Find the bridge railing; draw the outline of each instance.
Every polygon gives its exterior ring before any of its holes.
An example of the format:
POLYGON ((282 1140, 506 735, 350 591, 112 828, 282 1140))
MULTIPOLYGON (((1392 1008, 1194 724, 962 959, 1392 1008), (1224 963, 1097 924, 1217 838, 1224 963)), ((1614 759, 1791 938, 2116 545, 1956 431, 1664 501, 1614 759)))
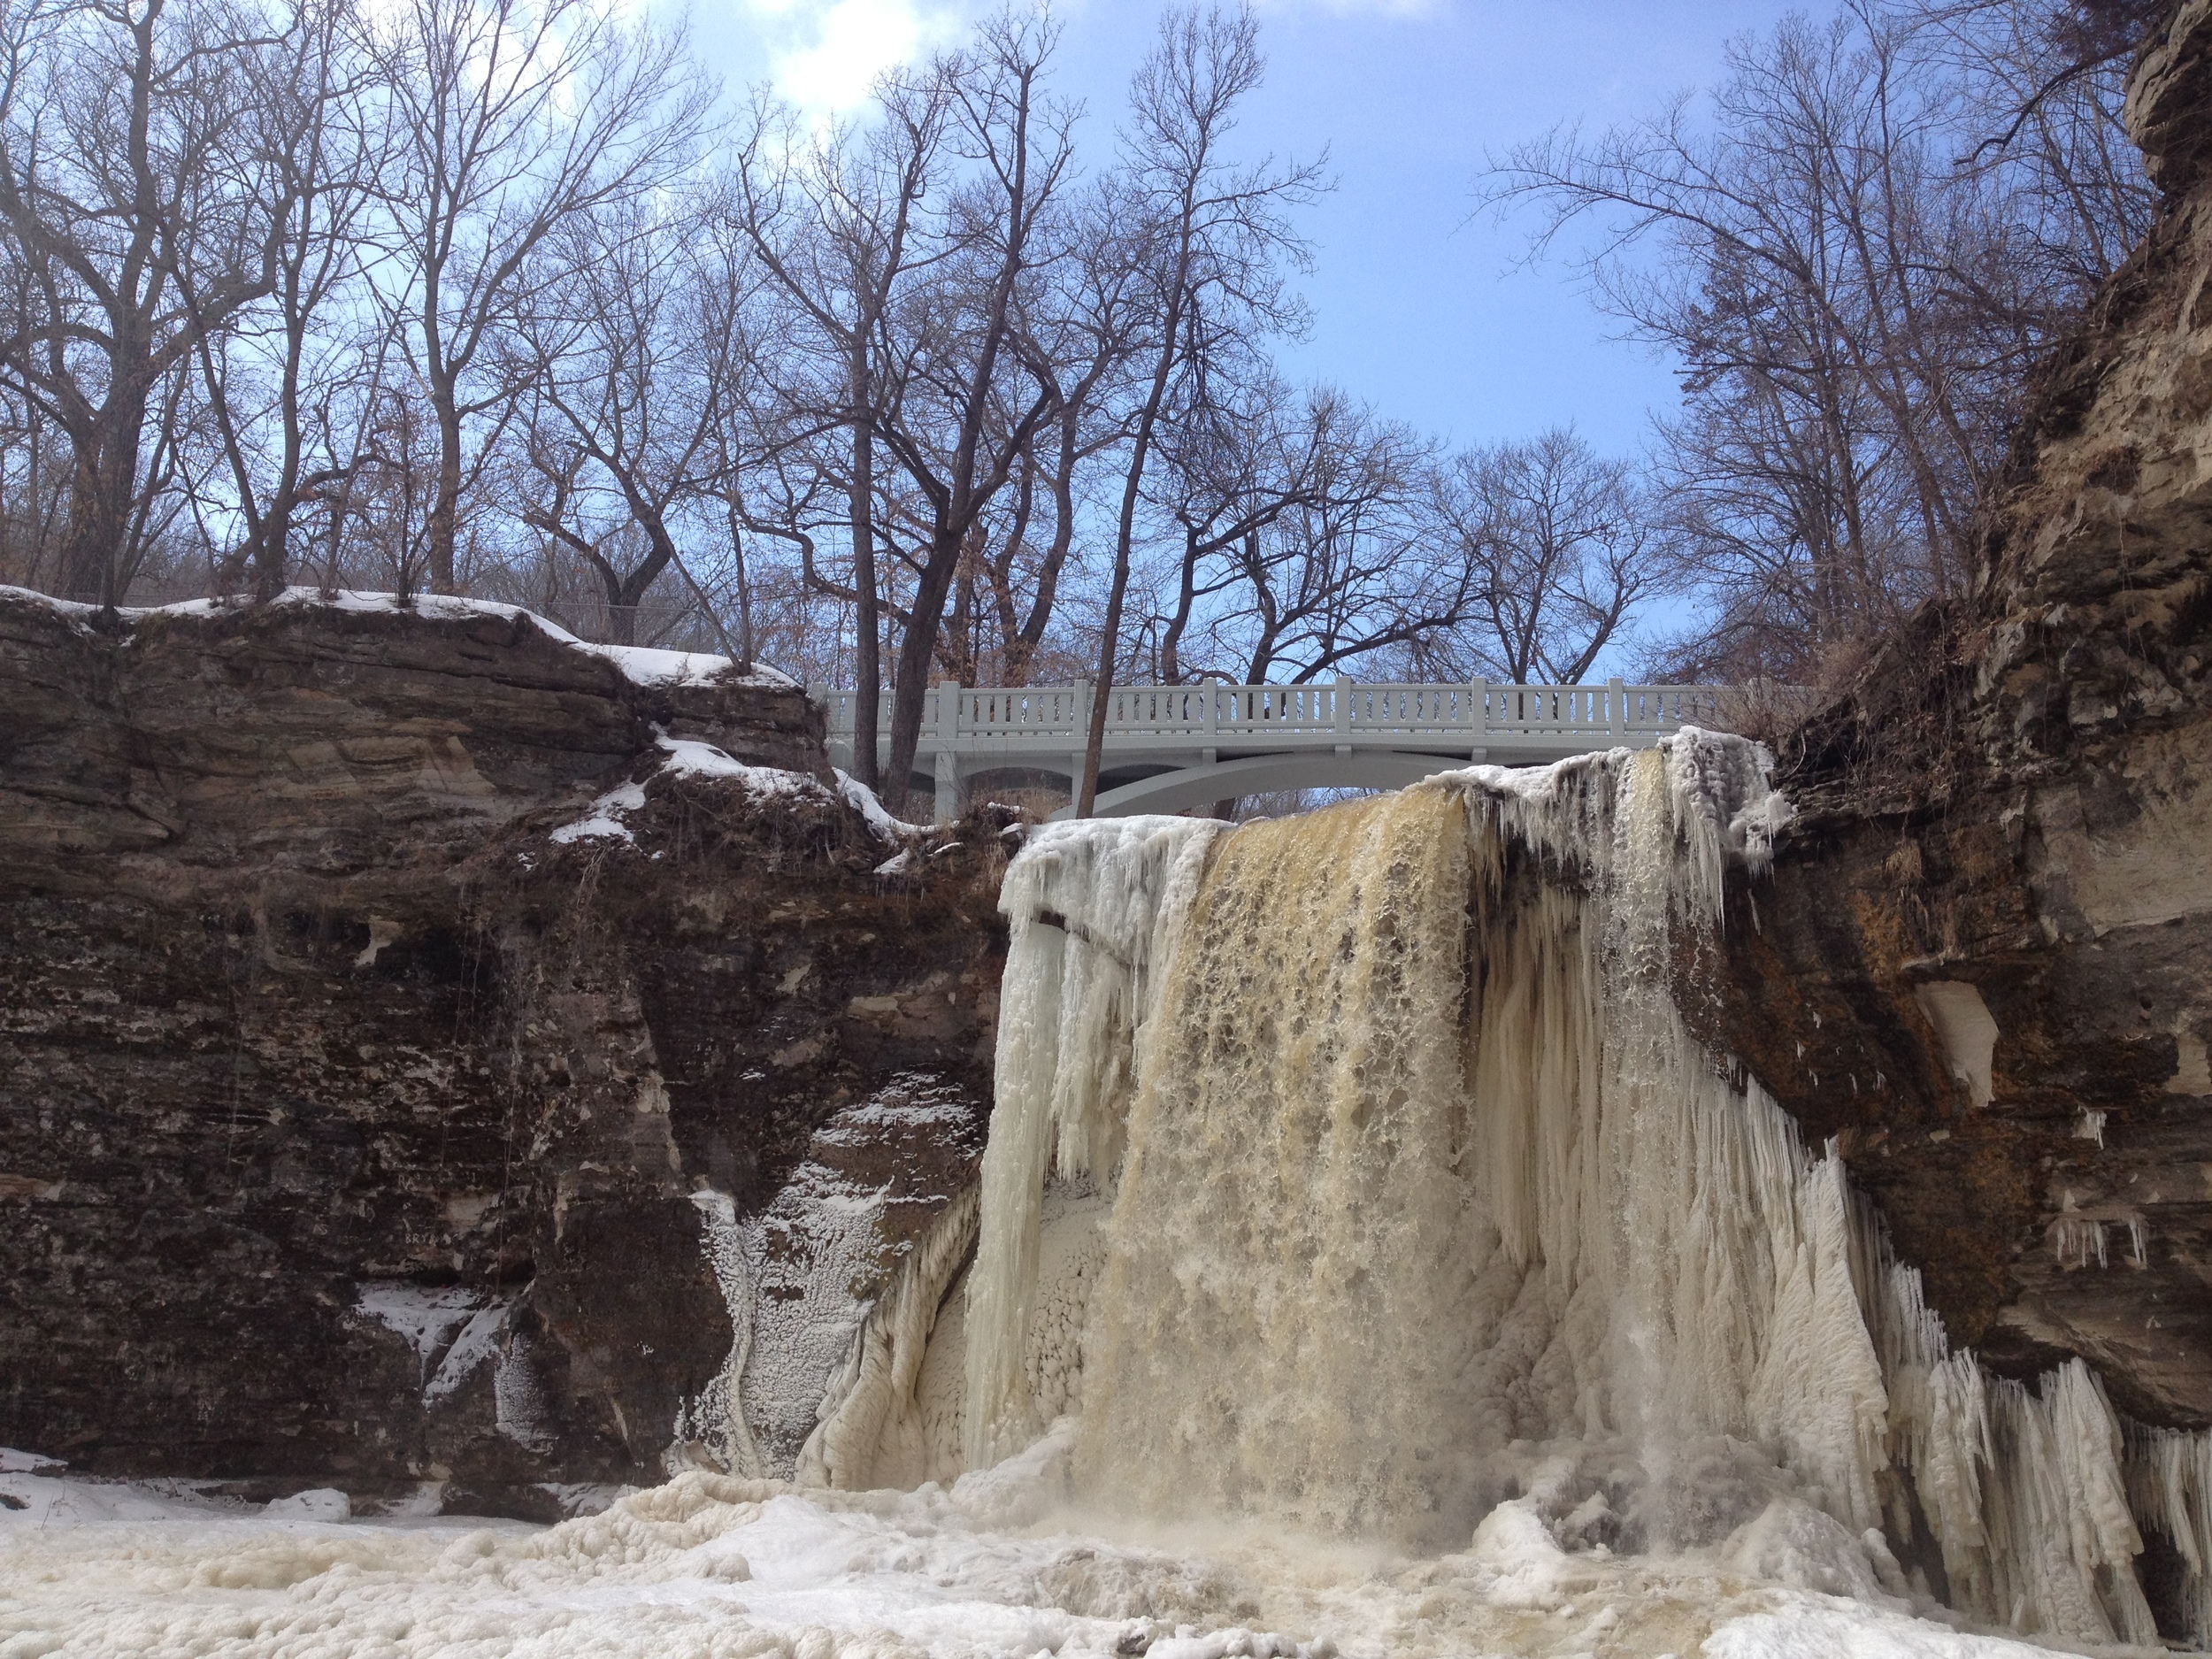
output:
MULTIPOLYGON (((1109 740, 1156 740, 1209 746, 1243 736, 1430 737, 1480 746, 1485 733, 1620 737, 1670 732, 1681 725, 1713 722, 1721 695, 1717 687, 1605 683, 1566 686, 1493 683, 1363 683, 1339 680, 1297 685, 1116 686, 1108 693, 1106 730, 1109 740)), ((941 684, 925 693, 922 731, 926 744, 1023 739, 1079 742, 1087 735, 1093 693, 1090 686, 968 688, 941 684)), ((849 690, 818 691, 832 734, 853 732, 857 694, 849 690)), ((892 700, 887 692, 879 702, 879 731, 888 734, 892 700)))

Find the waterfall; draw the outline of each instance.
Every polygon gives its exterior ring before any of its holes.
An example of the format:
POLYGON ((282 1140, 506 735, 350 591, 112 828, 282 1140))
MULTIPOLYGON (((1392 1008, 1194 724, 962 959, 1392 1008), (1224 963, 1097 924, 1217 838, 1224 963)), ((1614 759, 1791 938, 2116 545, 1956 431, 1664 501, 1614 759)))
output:
POLYGON ((1079 1335, 1035 1329, 1044 1184, 1049 1171, 1075 1182, 1111 1172, 1120 1156, 1127 1097, 1138 1064, 1138 1028, 1146 1023, 1160 981, 1152 968, 1164 959, 1194 895, 1207 843, 1227 826, 1212 820, 1140 818, 1047 826, 1009 866, 1000 903, 1010 922, 1009 970, 1002 983, 995 1062, 995 1097, 983 1164, 980 1235, 968 1293, 964 1447, 971 1467, 982 1468, 1025 1447, 1042 1429, 1024 1363, 1025 1347, 1037 1335, 1079 1335))
MULTIPOLYGON (((2091 1372, 2073 1361, 2029 1392, 1955 1353, 1833 1152, 1810 1156, 1786 1113, 1740 1069, 1692 1038, 1678 1003, 1716 939, 1727 869, 1761 862, 1787 813, 1749 743, 1687 731, 1653 750, 1600 755, 1526 773, 1477 767, 1394 795, 1228 832, 1204 820, 1139 819, 1052 826, 1010 867, 1002 900, 1012 933, 1002 1002, 997 1087, 965 1313, 964 1453, 972 1468, 1011 1454, 1076 1407, 1074 1479, 1087 1501, 1141 1515, 1218 1513, 1454 1548, 1498 1502, 1543 1487, 1561 1543, 1651 1548, 1709 1545, 1778 1500, 1823 1509, 1894 1586, 1912 1560, 1980 1618, 2077 1641, 2155 1640, 2137 1575, 2120 1423, 2091 1372)), ((2197 1565, 2205 1540, 2199 1452, 2179 1440, 2140 1450, 2135 1486, 2163 1495, 2154 1521, 2197 1565)))

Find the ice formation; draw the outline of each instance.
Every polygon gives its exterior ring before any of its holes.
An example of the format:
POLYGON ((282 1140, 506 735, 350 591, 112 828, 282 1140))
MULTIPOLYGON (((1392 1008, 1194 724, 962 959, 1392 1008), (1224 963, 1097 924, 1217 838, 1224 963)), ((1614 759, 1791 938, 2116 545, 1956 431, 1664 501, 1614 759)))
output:
POLYGON ((2169 1540, 2183 1561, 2183 1594, 2191 1620, 2191 1635, 2201 1645, 2212 1645, 2212 1432, 2137 1428, 2131 1432, 2126 1473, 2131 1506, 2148 1529, 2169 1540))
POLYGON ((974 1246, 979 1194, 972 1188, 955 1198, 900 1265, 890 1286, 870 1310, 818 1410, 818 1425, 801 1449, 795 1471, 801 1483, 852 1491, 887 1486, 910 1490, 927 1479, 955 1477, 961 1468, 956 1397, 922 1386, 927 1345, 950 1290, 974 1246))
POLYGON ((672 1471, 697 1465, 741 1476, 792 1476, 830 1486, 918 1483, 931 1472, 958 1473, 956 1443, 933 1455, 916 1399, 925 1352, 952 1281, 963 1270, 974 1241, 975 1195, 943 1193, 927 1173, 927 1150, 970 1131, 971 1105, 961 1091, 931 1072, 898 1073, 872 1095, 833 1112, 768 1207, 741 1220, 730 1196, 706 1187, 691 1194, 703 1225, 703 1244, 731 1316, 733 1348, 715 1381, 683 1408, 668 1461, 672 1471))
POLYGON ((1966 1086, 1975 1107, 1987 1106, 1993 1094, 1993 1049, 2000 1033, 1977 987, 1959 981, 1936 981, 1916 987, 1916 996, 1945 1048, 1955 1078, 1966 1086))
POLYGON ((1141 817, 1046 826, 1008 869, 1000 903, 1010 922, 1009 968, 1002 982, 995 1064, 995 1099, 984 1158, 979 1242, 967 1291, 964 1446, 970 1467, 984 1468, 1033 1440, 1044 1426, 1028 1394, 1023 1361, 1037 1290, 1044 1188, 1049 1171, 1070 1181, 1107 1175, 1120 1160, 1122 1124, 1143 1027, 1161 990, 1159 969, 1194 895, 1208 842, 1227 827, 1215 820, 1141 817))
MULTIPOLYGON (((1442 1547, 1545 1480, 1555 1536, 1656 1549, 1717 1545, 1778 1501, 1824 1516, 1858 1549, 1856 1571, 1904 1588, 1901 1555, 1946 1582, 1953 1604, 1987 1622, 2070 1641, 2154 1640, 2133 1563, 2142 1542, 2126 1494, 2121 1422, 2078 1361, 2024 1389, 1955 1352, 1832 1150, 1811 1156, 1771 1098, 1689 1034, 1676 999, 1719 925, 1726 867, 1763 858, 1786 817, 1751 744, 1688 731, 1653 750, 1595 756, 1525 773, 1479 767, 1375 800, 1219 834, 1203 821, 1141 819, 1053 826, 1014 860, 1002 894, 1013 935, 1002 1001, 998 1083, 964 1326, 966 1458, 979 1468, 1041 1432, 1041 1348, 1082 1409, 1073 1468, 1087 1498, 1136 1515, 1275 1515, 1312 1530, 1442 1547), (1046 1270, 1052 1194, 1101 1186, 1112 1204, 1076 1330, 1039 1339, 1061 1281, 1046 1270)), ((2202 1536, 2201 1477, 2175 1474, 2154 1524, 2175 1538, 2202 1536)), ((1978 1100, 1988 1036, 1957 995, 1939 1002, 1978 1100)))
MULTIPOLYGON (((1749 745, 1686 733, 1665 746, 1518 773, 1479 767, 1380 799, 1274 824, 1140 819, 1048 826, 1009 866, 996 1097, 981 1179, 894 1251, 879 1225, 891 1194, 841 1172, 838 1138, 933 1123, 914 1081, 834 1117, 782 1200, 749 1219, 721 1193, 694 1195, 740 1340, 721 1379, 685 1413, 679 1452, 713 1463, 549 1531, 422 1518, 341 1518, 322 1494, 250 1517, 196 1495, 63 1480, 42 1462, 0 1451, 0 1653, 796 1655, 808 1659, 1149 1653, 1156 1659, 1604 1653, 2016 1659, 2037 1650, 1939 1624, 1935 1591, 1973 1620, 2071 1645, 2155 1640, 2134 1564, 2146 1531, 2171 1544, 2197 1636, 2212 1635, 2212 1434, 2127 1430, 2079 1360, 2024 1388, 1955 1350, 1832 1149, 1810 1156, 1773 1101, 1691 1037, 1677 1002, 1718 928, 1725 872, 1764 856, 1786 817, 1749 745)), ((359 1310, 408 1337, 429 1380, 488 1355, 504 1308, 373 1286, 359 1310)), ((2104 1259, 2108 1207, 2052 1241, 2085 1263, 2104 1259)))
POLYGON ((1828 1517, 1777 1504, 1714 1563, 1567 1551, 1526 1498, 1500 1504, 1463 1550, 1416 1562, 1356 1549, 1299 1548, 1294 1537, 1215 1529, 1202 1545, 1171 1548, 1041 1526, 1063 1484, 1070 1425, 1003 1466, 912 1493, 821 1491, 692 1471, 652 1491, 613 1494, 603 1511, 549 1529, 350 1504, 341 1520, 335 1491, 257 1507, 178 1483, 77 1480, 0 1449, 0 1655, 229 1659, 1109 1659, 1140 1652, 1162 1659, 1463 1659, 1468 1654, 1707 1655, 1711 1659, 1796 1659, 1807 1654, 1850 1654, 1854 1659, 2030 1659, 2035 1650, 1911 1618, 1855 1561, 1855 1542, 1828 1517))

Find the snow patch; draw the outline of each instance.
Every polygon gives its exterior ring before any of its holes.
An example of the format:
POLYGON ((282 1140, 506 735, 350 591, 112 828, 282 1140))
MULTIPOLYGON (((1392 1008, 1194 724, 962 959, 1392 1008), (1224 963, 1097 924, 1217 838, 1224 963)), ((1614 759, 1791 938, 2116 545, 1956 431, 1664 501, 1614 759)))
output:
POLYGON ((643 808, 646 800, 643 784, 628 782, 598 797, 584 818, 550 831, 549 840, 558 844, 570 844, 586 839, 603 838, 615 839, 634 845, 634 835, 619 816, 643 808))
MULTIPOLYGON (((755 801, 807 798, 841 802, 858 811, 879 839, 895 841, 928 833, 926 826, 909 825, 890 817, 872 792, 839 771, 834 792, 807 772, 740 762, 713 744, 700 740, 675 738, 662 733, 655 740, 664 757, 652 776, 682 776, 721 779, 738 782, 755 801)), ((634 843, 634 836, 622 818, 645 805, 648 780, 626 783, 599 797, 582 818, 553 830, 549 839, 563 845, 598 836, 634 843)), ((895 856, 890 865, 904 868, 895 856)))
POLYGON ((892 841, 928 834, 931 826, 898 820, 884 806, 875 792, 841 769, 833 769, 838 791, 846 803, 860 812, 872 832, 882 841, 892 841))
POLYGON ((348 1494, 334 1488, 313 1488, 269 1502, 262 1511, 267 1518, 299 1520, 323 1523, 343 1523, 352 1518, 352 1507, 348 1494))
MULTIPOLYGON (((511 604, 465 596, 418 595, 403 603, 396 594, 351 590, 331 593, 312 587, 291 587, 272 603, 279 606, 353 613, 414 614, 439 621, 485 617, 510 622, 525 621, 550 640, 612 664, 629 682, 642 687, 749 687, 772 689, 796 688, 797 681, 762 664, 740 672, 730 658, 717 655, 588 642, 541 615, 511 604)), ((234 597, 217 597, 148 607, 118 607, 116 614, 128 626, 148 618, 165 617, 203 618, 248 611, 252 602, 234 597)), ((100 606, 63 600, 19 588, 0 586, 0 596, 47 608, 82 626, 103 612, 100 606)))

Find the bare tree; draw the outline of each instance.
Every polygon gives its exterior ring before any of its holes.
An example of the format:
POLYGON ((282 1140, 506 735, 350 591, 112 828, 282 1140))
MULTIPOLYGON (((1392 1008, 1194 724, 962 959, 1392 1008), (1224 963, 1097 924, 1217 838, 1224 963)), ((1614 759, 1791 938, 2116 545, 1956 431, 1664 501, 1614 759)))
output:
POLYGON ((328 446, 342 428, 328 416, 338 386, 358 373, 360 351, 336 305, 361 280, 365 232, 389 147, 372 63, 359 49, 358 20, 349 0, 316 0, 296 12, 285 36, 259 54, 252 67, 250 125, 271 172, 278 207, 270 247, 270 290, 261 302, 239 312, 230 330, 199 329, 196 354, 210 426, 220 453, 225 486, 219 505, 237 520, 240 532, 217 580, 233 587, 246 570, 259 597, 273 598, 285 586, 295 521, 359 464, 359 449, 328 446))
POLYGON ((1263 68, 1254 15, 1242 8, 1235 12, 1174 11, 1164 17, 1158 40, 1134 77, 1125 145, 1129 203, 1152 239, 1148 264, 1153 288, 1145 342, 1150 360, 1132 418, 1084 767, 1077 793, 1076 813, 1087 817, 1094 807, 1107 714, 1148 464, 1177 372, 1192 359, 1193 335, 1206 344, 1219 331, 1256 335, 1297 315, 1282 294, 1280 269, 1303 261, 1305 250, 1285 215, 1321 188, 1319 164, 1277 167, 1271 158, 1239 167, 1224 152, 1238 104, 1261 82, 1263 68))
POLYGON ((148 425, 182 407, 180 379, 196 349, 273 287, 277 248, 298 186, 266 152, 255 120, 257 58, 279 47, 296 20, 222 4, 171 6, 166 0, 81 0, 12 8, 0 17, 0 218, 15 276, 0 342, 0 368, 16 396, 68 436, 70 481, 58 583, 69 596, 110 604, 120 599, 177 458, 177 432, 157 430, 152 455, 145 450, 148 425))
POLYGON ((424 537, 433 590, 457 592, 456 549, 463 497, 480 472, 526 378, 501 343, 543 266, 536 257, 549 239, 577 217, 638 199, 668 183, 694 161, 711 95, 677 36, 625 31, 603 10, 576 0, 406 0, 383 18, 377 39, 400 147, 385 204, 388 247, 381 267, 388 306, 426 396, 437 443, 437 469, 424 537))
POLYGON ((1086 192, 1073 211, 1075 256, 1052 292, 1030 308, 1027 365, 1049 393, 1053 413, 1046 428, 1021 456, 1016 510, 991 556, 979 561, 999 627, 1002 684, 1026 685, 1053 618, 1077 532, 1079 474, 1127 438, 1125 381, 1145 334, 1148 242, 1118 173, 1108 173, 1086 192), (1050 532, 1029 565, 1036 496, 1041 485, 1049 507, 1050 532))
POLYGON ((2147 196, 2086 134, 2105 119, 2076 107, 2062 133, 2047 88, 2027 88, 2024 121, 1992 149, 1967 142, 1966 111, 1986 119, 2034 73, 1991 55, 2027 5, 1878 8, 1862 0, 1824 26, 1790 18, 1765 37, 1735 45, 1708 126, 1684 100, 1651 120, 1587 141, 1571 130, 1514 150, 1491 178, 1494 202, 1534 202, 1545 214, 1538 246, 1586 216, 1607 227, 1584 266, 1603 303, 1682 363, 1686 407, 1664 432, 1669 482, 1707 576, 1716 625, 1686 657, 1713 663, 1716 641, 1732 639, 1739 672, 1816 676, 1823 653, 1884 630, 1920 598, 1962 591, 1973 510, 1998 465, 2028 368, 2139 227, 2147 196), (2010 151, 2032 130, 2036 154, 2010 151), (1627 252, 1648 237, 1656 259, 1627 252))
POLYGON ((62 499, 53 451, 66 442, 34 403, 20 398, 8 397, 4 416, 0 416, 0 577, 13 585, 37 587, 43 578, 47 556, 56 539, 62 499))
POLYGON ((1056 244, 1048 224, 1072 164, 1071 111, 1047 96, 1043 79, 1057 35, 1048 23, 1016 21, 1010 13, 984 27, 973 52, 946 65, 951 111, 948 144, 970 166, 935 233, 944 251, 903 305, 886 312, 887 335, 897 364, 897 397, 885 401, 879 417, 879 438, 919 498, 920 538, 913 562, 915 582, 895 672, 887 793, 895 805, 903 801, 920 731, 926 687, 948 595, 988 509, 1055 411, 1063 389, 1028 332, 1039 289, 1071 250, 1056 244))
POLYGON ((1578 683, 1587 676, 1640 601, 1678 586, 1678 565, 1663 518, 1624 463, 1600 458, 1572 429, 1555 429, 1534 439, 1456 454, 1433 473, 1428 506, 1437 541, 1458 547, 1475 571, 1479 599, 1471 618, 1425 640, 1420 654, 1426 668, 1457 680, 1480 673, 1517 683, 1578 683))
POLYGON ((1223 540, 1218 556, 1230 575, 1205 634, 1217 661, 1236 656, 1246 683, 1263 683, 1281 674, 1300 684, 1374 659, 1402 658, 1466 624, 1486 594, 1486 570, 1462 547, 1434 541, 1418 509, 1432 448, 1402 424, 1386 421, 1326 388, 1306 394, 1283 454, 1290 464, 1273 488, 1261 487, 1248 529, 1223 540))
MULTIPOLYGON (((534 470, 549 488, 549 496, 524 509, 524 520, 582 555, 603 583, 610 634, 616 644, 636 644, 638 604, 670 566, 690 581, 675 539, 680 518, 720 492, 725 410, 736 355, 737 311, 724 291, 732 273, 718 268, 711 239, 695 250, 688 233, 703 216, 700 199, 687 192, 659 196, 612 203, 571 217, 543 250, 555 272, 532 283, 518 331, 533 361, 540 412, 561 430, 536 422, 527 444, 534 470), (630 526, 642 543, 641 557, 619 567, 609 555, 630 526), (578 517, 603 523, 596 535, 580 528, 578 517)), ((702 604, 704 618, 719 628, 711 604, 702 604)))
POLYGON ((1226 376, 1187 375, 1186 400, 1162 435, 1164 476, 1157 510, 1174 525, 1173 598, 1158 620, 1158 673, 1171 684, 1188 678, 1183 644, 1193 628, 1210 621, 1204 609, 1268 565, 1260 540, 1285 514, 1301 507, 1326 508, 1332 485, 1340 480, 1335 446, 1344 437, 1341 401, 1325 390, 1302 399, 1268 368, 1250 388, 1225 386, 1226 376))
POLYGON ((2016 222, 2034 236, 2038 259, 2056 274, 2063 290, 2085 295, 2118 267, 2148 228, 2156 206, 2139 151, 2127 132, 2123 116, 2127 73, 2149 29, 2169 12, 2168 0, 1903 0, 1883 10, 1901 37, 1906 74, 1939 80, 1947 90, 1943 107, 1958 169, 1993 182, 2005 196, 2016 222))
MULTIPOLYGON (((882 681, 876 494, 876 446, 883 400, 880 335, 894 303, 927 258, 917 221, 925 198, 938 180, 950 96, 941 65, 918 74, 893 72, 876 88, 877 122, 864 129, 837 125, 807 143, 795 112, 757 99, 731 173, 732 217, 759 257, 786 309, 786 335, 808 360, 787 377, 783 400, 802 434, 833 428, 846 434, 843 483, 851 562, 850 599, 855 608, 856 718, 853 765, 864 783, 877 782, 877 704, 882 681)), ((813 538, 806 534, 807 565, 813 571, 813 538)))

